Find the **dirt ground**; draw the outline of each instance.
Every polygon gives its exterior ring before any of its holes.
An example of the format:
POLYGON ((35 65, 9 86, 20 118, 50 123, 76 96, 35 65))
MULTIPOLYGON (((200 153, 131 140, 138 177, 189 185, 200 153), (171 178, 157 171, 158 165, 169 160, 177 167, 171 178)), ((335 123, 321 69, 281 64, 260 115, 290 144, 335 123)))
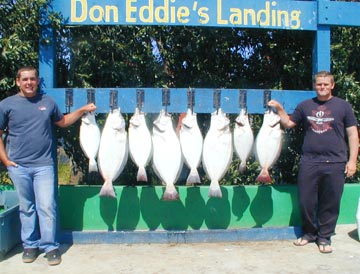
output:
POLYGON ((57 266, 48 266, 42 253, 33 264, 25 264, 21 262, 22 249, 19 245, 9 253, 0 263, 0 274, 36 274, 40 273, 77 274, 87 273, 92 274, 104 274, 108 273, 117 274, 205 274, 271 273, 282 274, 299 273, 356 274, 360 273, 360 244, 356 224, 352 225, 337 225, 336 234, 332 239, 333 253, 329 254, 321 254, 314 243, 303 247, 297 247, 292 244, 293 240, 261 241, 249 241, 225 243, 177 244, 135 244, 131 245, 103 244, 92 245, 88 244, 62 245, 62 263, 57 266))

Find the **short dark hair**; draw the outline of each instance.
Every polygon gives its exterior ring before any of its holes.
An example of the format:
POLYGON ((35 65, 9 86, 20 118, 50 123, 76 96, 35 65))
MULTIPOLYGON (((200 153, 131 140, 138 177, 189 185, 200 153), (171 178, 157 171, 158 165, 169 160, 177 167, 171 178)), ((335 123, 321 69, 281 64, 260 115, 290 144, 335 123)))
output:
POLYGON ((20 67, 22 68, 18 69, 16 76, 16 79, 19 79, 21 75, 22 72, 27 71, 35 71, 36 77, 40 77, 39 76, 37 69, 32 66, 23 66, 25 67, 20 67))

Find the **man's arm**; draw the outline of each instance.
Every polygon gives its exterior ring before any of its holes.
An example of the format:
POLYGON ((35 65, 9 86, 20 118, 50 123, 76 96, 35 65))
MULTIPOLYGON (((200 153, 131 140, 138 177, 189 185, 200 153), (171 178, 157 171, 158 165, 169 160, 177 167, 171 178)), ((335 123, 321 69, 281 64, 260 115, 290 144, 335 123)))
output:
POLYGON ((56 125, 63 128, 67 127, 75 123, 83 114, 87 112, 91 112, 96 110, 96 106, 92 103, 90 103, 72 112, 65 115, 64 116, 60 121, 55 122, 56 125))
POLYGON ((278 101, 274 100, 270 100, 268 103, 269 106, 274 108, 278 111, 277 112, 280 117, 280 121, 281 125, 285 128, 292 128, 296 126, 296 123, 295 123, 291 120, 289 116, 286 112, 283 107, 278 101))
POLYGON ((356 171, 357 167, 357 162, 359 146, 359 139, 357 126, 354 126, 346 128, 346 132, 348 137, 349 153, 349 158, 345 168, 345 173, 347 177, 350 177, 354 175, 356 171))
POLYGON ((3 132, 3 130, 0 130, 0 161, 6 166, 17 166, 15 162, 10 161, 8 157, 6 152, 4 143, 2 138, 3 132))

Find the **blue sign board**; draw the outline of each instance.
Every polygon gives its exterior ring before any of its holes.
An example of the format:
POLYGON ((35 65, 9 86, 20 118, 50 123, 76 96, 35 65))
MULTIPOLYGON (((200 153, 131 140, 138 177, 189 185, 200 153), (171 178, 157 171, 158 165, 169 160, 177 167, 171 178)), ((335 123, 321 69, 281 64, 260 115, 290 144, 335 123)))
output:
POLYGON ((210 0, 206 1, 192 0, 80 0, 53 0, 53 6, 54 10, 61 13, 65 20, 65 24, 74 25, 168 25, 181 26, 226 27, 263 28, 299 30, 316 30, 317 24, 317 1, 291 1, 279 0, 275 1, 255 0, 240 0, 236 1, 228 0, 210 0))

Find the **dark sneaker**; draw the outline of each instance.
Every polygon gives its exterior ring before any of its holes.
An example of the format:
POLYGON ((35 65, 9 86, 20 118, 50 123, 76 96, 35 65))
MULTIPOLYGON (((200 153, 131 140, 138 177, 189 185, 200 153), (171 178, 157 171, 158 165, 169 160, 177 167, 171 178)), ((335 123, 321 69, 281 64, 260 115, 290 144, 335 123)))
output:
POLYGON ((24 263, 31 263, 35 261, 39 254, 39 252, 38 248, 24 248, 23 255, 22 254, 22 259, 24 263))
POLYGON ((61 263, 61 255, 59 249, 55 249, 47 253, 46 254, 46 255, 48 262, 49 265, 57 265, 61 263))

